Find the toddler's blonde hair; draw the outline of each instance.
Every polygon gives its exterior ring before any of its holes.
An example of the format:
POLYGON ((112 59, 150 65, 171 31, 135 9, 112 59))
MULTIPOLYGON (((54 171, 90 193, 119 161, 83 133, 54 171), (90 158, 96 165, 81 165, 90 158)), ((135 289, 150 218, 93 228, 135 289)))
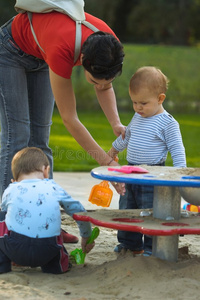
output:
POLYGON ((141 90, 142 89, 147 89, 149 92, 154 93, 158 95, 162 93, 164 93, 165 94, 168 88, 169 79, 161 72, 161 70, 155 67, 151 66, 146 66, 140 68, 135 72, 130 81, 129 88, 129 92, 136 94, 138 94, 141 90))

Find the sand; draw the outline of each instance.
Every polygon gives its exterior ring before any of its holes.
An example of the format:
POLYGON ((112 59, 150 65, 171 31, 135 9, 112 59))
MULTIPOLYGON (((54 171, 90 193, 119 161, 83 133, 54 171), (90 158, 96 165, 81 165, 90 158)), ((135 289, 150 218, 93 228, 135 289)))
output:
MULTIPOLYGON (((68 272, 61 275, 43 274, 39 268, 17 267, 13 267, 12 272, 0 275, 0 293, 1 299, 45 299, 90 300, 122 300, 143 299, 148 300, 152 299, 179 300, 187 300, 200 299, 200 236, 196 235, 187 235, 179 238, 179 255, 178 262, 169 262, 153 257, 148 257, 140 256, 134 257, 132 253, 128 252, 118 255, 113 251, 114 247, 117 243, 116 230, 100 227, 100 234, 96 242, 95 248, 87 255, 84 265, 77 265, 73 264, 73 268, 68 272)), ((79 174, 76 177, 75 183, 68 186, 72 193, 79 193, 81 197, 85 199, 81 193, 87 193, 96 181, 92 179, 89 185, 85 184, 90 177, 85 177, 79 174), (84 187, 81 192, 81 177, 82 178, 84 187), (74 189, 77 184, 76 179, 79 183, 78 188, 74 189)), ((74 220, 62 212, 62 227, 71 233, 78 235, 78 229, 74 220)), ((76 248, 80 248, 80 243, 76 244, 64 244, 69 252, 76 248)), ((61 181, 61 185, 69 181, 65 174, 65 180, 61 181)), ((114 208, 116 208, 117 200, 112 200, 114 208)), ((57 179, 62 178, 62 174, 58 174, 57 179)), ((72 181, 72 176, 69 175, 72 181)))
MULTIPOLYGON (((135 257, 129 252, 121 255, 117 255, 113 252, 113 248, 116 243, 116 231, 100 227, 100 235, 96 241, 96 245, 92 252, 87 255, 84 265, 74 265, 70 272, 60 275, 43 274, 39 268, 14 267, 11 273, 0 275, 0 293, 1 299, 46 299, 89 300, 146 299, 184 300, 193 299, 199 299, 200 285, 200 236, 188 236, 180 237, 179 248, 179 259, 177 263, 170 263, 154 257, 145 257, 141 256, 135 257)), ((63 227, 74 234, 78 234, 76 223, 67 216, 63 216, 63 227)), ((65 244, 69 252, 81 244, 73 245, 65 244)))

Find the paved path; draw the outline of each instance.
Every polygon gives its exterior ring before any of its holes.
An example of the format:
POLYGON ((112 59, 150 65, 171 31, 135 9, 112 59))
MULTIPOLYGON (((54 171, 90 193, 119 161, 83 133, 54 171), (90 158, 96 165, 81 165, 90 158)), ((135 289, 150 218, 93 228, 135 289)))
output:
MULTIPOLYGON (((101 180, 93 178, 90 173, 91 172, 54 172, 54 180, 70 194, 74 199, 78 200, 84 205, 85 209, 89 210, 90 209, 102 209, 102 207, 91 203, 88 200, 91 190, 94 185, 98 184, 102 181, 101 180)), ((110 187, 113 191, 113 197, 110 205, 109 208, 114 209, 118 209, 119 197, 118 193, 117 193, 110 183, 110 187)), ((186 203, 182 198, 181 204, 182 202, 182 206, 186 203)))
MULTIPOLYGON (((91 203, 88 200, 91 190, 94 185, 98 184, 102 181, 97 179, 96 179, 91 176, 90 172, 54 172, 54 180, 70 194, 74 199, 78 200, 84 205, 85 209, 102 209, 102 207, 91 203)), ((110 205, 109 208, 116 209, 118 209, 119 196, 118 194, 112 186, 110 183, 110 187, 113 191, 113 197, 110 205)))

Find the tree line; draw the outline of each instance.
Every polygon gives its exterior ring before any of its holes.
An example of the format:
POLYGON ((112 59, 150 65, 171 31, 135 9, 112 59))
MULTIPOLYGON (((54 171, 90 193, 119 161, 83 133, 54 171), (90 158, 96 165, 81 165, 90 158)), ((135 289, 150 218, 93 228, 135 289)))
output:
MULTIPOLYGON (((200 0, 85 0, 85 11, 92 14, 106 22, 114 31, 122 42, 152 44, 181 45, 195 45, 199 43, 200 39, 200 0)), ((16 13, 14 9, 15 0, 0 0, 0 23, 1 25, 14 15, 16 13)))

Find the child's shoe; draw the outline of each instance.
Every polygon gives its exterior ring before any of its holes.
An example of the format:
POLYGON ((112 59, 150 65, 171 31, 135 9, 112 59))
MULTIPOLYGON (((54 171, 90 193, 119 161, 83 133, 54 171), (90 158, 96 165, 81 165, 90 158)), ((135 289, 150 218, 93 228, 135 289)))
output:
POLYGON ((144 254, 144 250, 134 250, 132 251, 134 256, 139 256, 143 254, 144 254))
POLYGON ((143 256, 148 257, 152 255, 152 251, 150 250, 144 250, 143 256))
POLYGON ((119 253, 125 252, 129 250, 129 251, 133 253, 134 256, 139 256, 143 254, 144 252, 143 248, 142 250, 132 250, 125 247, 126 246, 122 244, 118 244, 114 249, 114 252, 119 253))
POLYGON ((119 253, 123 250, 127 250, 123 244, 119 244, 115 246, 114 251, 114 252, 119 253))
POLYGON ((78 237, 74 236, 75 235, 70 234, 64 230, 62 228, 61 235, 63 239, 63 242, 66 243, 78 243, 79 240, 78 237))

